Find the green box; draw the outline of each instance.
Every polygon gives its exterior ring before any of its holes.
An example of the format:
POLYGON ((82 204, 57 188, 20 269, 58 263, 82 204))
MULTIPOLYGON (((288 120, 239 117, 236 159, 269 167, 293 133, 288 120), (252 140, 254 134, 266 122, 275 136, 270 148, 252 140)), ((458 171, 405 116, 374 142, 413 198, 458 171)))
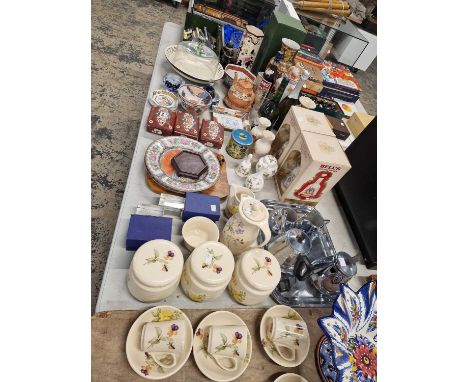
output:
POLYGON ((268 62, 281 47, 281 38, 288 38, 295 41, 300 44, 303 43, 307 33, 299 19, 293 18, 275 10, 272 15, 271 20, 265 27, 263 31, 265 35, 264 40, 261 46, 251 71, 255 74, 264 70, 268 62))

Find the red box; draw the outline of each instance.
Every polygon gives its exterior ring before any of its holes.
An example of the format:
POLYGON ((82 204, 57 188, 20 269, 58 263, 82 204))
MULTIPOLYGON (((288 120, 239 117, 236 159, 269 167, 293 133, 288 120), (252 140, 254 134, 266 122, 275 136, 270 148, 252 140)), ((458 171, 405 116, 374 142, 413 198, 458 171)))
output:
POLYGON ((177 136, 185 136, 194 140, 198 140, 199 132, 199 121, 198 117, 190 113, 181 111, 177 111, 176 121, 173 134, 177 136))
POLYGON ((219 149, 222 147, 224 139, 224 126, 221 124, 213 120, 207 120, 203 119, 201 128, 200 133, 199 141, 207 146, 219 149))
POLYGON ((152 107, 150 111, 149 116, 147 122, 147 131, 157 134, 162 135, 172 135, 173 133, 176 116, 175 112, 172 111, 164 107, 152 107))

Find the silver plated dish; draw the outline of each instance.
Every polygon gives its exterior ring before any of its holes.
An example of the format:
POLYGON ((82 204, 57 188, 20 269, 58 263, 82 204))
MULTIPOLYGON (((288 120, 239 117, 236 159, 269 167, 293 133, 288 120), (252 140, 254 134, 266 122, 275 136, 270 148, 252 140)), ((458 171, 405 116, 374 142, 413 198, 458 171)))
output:
POLYGON ((145 164, 148 171, 155 182, 167 189, 178 193, 197 192, 205 190, 213 186, 219 178, 221 169, 219 162, 215 154, 209 150, 206 146, 199 142, 182 136, 172 136, 162 138, 151 143, 148 148, 145 155, 145 164), (177 176, 177 175, 171 163, 171 159, 183 150, 189 151, 200 155, 203 159, 208 167, 208 171, 197 180, 177 176))

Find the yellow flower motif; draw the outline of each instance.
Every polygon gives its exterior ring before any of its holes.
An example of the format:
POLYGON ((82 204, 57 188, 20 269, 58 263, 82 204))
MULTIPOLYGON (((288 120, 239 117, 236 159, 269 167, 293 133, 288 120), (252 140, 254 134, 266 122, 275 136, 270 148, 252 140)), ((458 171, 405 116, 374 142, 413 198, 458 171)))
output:
POLYGON ((159 314, 159 319, 160 321, 164 321, 171 320, 173 316, 173 312, 169 309, 165 308, 161 310, 159 314))

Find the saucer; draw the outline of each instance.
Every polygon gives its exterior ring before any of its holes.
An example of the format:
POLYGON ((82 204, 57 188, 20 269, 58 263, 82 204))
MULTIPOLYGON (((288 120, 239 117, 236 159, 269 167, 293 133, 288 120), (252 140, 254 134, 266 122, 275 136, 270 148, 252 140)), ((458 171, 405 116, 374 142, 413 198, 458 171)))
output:
POLYGON ((274 382, 308 382, 306 379, 299 375, 294 373, 286 373, 276 378, 274 382))
POLYGON ((189 319, 182 311, 174 307, 162 305, 150 309, 141 314, 135 321, 131 327, 127 336, 126 345, 126 353, 128 361, 132 369, 141 377, 152 380, 159 380, 167 378, 174 374, 181 369, 186 362, 192 350, 193 334, 193 329, 189 319), (154 322, 167 321, 177 319, 183 319, 186 325, 184 347, 182 356, 178 355, 176 364, 170 368, 163 368, 157 365, 153 360, 150 353, 146 353, 140 350, 140 344, 142 327, 148 322, 154 322))
POLYGON ((149 96, 148 101, 152 106, 165 107, 170 110, 175 111, 178 105, 178 100, 176 95, 167 90, 161 89, 153 90, 149 96))
POLYGON ((316 366, 320 377, 323 382, 333 382, 337 380, 337 371, 334 365, 332 353, 333 351, 331 346, 325 335, 319 341, 316 348, 315 355, 316 366))
POLYGON ((236 370, 229 372, 220 368, 210 354, 207 352, 203 342, 204 333, 210 325, 246 325, 242 319, 233 313, 226 311, 217 311, 208 315, 201 321, 196 330, 193 340, 193 353, 195 361, 200 371, 209 379, 219 382, 226 382, 234 380, 240 377, 248 367, 251 358, 252 350, 252 342, 250 333, 247 328, 248 335, 247 338, 247 354, 243 362, 239 362, 236 370))
POLYGON ((268 356, 277 364, 284 367, 295 367, 301 364, 306 359, 310 346, 310 336, 307 341, 301 341, 297 351, 297 357, 296 361, 288 361, 279 356, 272 342, 267 338, 266 331, 267 326, 266 323, 268 317, 280 317, 295 320, 301 320, 307 322, 293 309, 284 305, 276 305, 267 310, 263 316, 260 325, 260 336, 263 347, 268 356))

